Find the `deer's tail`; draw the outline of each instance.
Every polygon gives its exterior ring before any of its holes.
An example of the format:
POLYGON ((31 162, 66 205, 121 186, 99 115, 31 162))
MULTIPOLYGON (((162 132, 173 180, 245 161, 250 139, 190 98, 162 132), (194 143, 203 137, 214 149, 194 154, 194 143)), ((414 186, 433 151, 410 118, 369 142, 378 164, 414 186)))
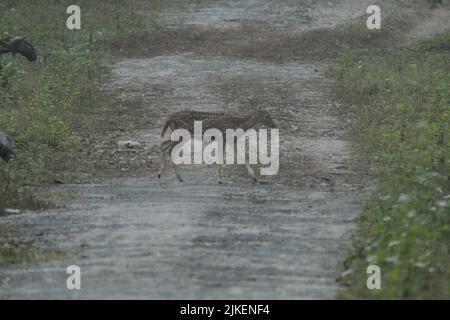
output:
POLYGON ((171 124, 171 120, 169 118, 164 124, 162 128, 161 129, 161 137, 163 137, 165 133, 171 124))

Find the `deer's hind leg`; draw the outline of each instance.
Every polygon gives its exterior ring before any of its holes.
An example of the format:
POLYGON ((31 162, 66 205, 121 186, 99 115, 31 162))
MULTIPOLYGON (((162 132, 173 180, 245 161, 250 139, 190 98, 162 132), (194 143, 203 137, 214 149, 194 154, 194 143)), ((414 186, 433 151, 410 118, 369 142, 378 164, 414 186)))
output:
MULTIPOLYGON (((168 156, 169 160, 169 164, 171 165, 174 170, 175 174, 177 178, 180 182, 183 182, 183 180, 180 175, 177 169, 177 167, 173 162, 169 152, 168 156)), ((171 147, 170 152, 172 149, 171 147)))
POLYGON ((169 163, 174 170, 175 174, 177 178, 180 182, 183 182, 183 180, 178 172, 176 166, 173 162, 171 157, 171 153, 173 148, 178 142, 173 141, 169 140, 167 140, 161 143, 160 166, 160 170, 158 176, 158 178, 160 178, 165 169, 165 165, 166 157, 168 157, 169 163))
POLYGON ((169 146, 170 140, 166 140, 166 141, 161 142, 160 149, 160 158, 159 167, 158 178, 161 178, 162 175, 165 170, 165 157, 167 150, 167 149, 169 146))

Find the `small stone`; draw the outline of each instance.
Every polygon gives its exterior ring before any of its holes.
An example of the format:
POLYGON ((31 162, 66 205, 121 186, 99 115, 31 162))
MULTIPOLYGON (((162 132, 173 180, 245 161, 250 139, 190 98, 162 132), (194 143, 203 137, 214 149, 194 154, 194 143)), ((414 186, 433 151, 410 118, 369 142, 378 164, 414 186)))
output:
POLYGON ((20 212, 21 211, 17 209, 13 209, 7 208, 3 210, 5 212, 3 213, 10 214, 19 214, 20 212))
POLYGON ((121 149, 127 148, 134 149, 132 148, 137 148, 141 147, 141 144, 135 141, 128 140, 126 141, 119 141, 118 143, 118 147, 121 149))

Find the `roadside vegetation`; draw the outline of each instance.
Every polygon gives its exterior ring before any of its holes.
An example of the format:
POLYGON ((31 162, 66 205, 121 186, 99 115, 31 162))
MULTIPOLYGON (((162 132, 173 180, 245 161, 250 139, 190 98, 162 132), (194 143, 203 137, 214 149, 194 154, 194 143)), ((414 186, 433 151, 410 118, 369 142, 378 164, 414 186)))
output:
POLYGON ((450 33, 446 33, 428 41, 376 55, 344 52, 331 72, 336 81, 338 95, 349 107, 349 113, 354 119, 353 136, 356 143, 367 157, 375 186, 359 221, 358 236, 354 249, 345 262, 347 270, 340 279, 343 286, 341 298, 386 298, 391 299, 450 298, 450 70, 450 33), (381 269, 381 290, 368 290, 366 286, 367 277, 366 270, 369 265, 378 265, 381 269))
MULTIPOLYGON (((136 14, 138 6, 137 1, 95 1, 81 0, 77 2, 81 9, 81 30, 67 30, 66 25, 66 8, 73 2, 53 0, 38 1, 16 0, 3 0, 0 4, 0 31, 16 36, 25 36, 34 46, 38 55, 37 61, 30 63, 21 56, 4 55, 0 56, 0 130, 11 136, 14 141, 13 147, 17 155, 15 160, 7 164, 0 160, 0 215, 6 208, 21 209, 37 209, 49 206, 47 199, 36 194, 38 187, 54 182, 58 172, 65 171, 77 172, 89 169, 89 164, 80 163, 91 150, 91 145, 85 141, 86 130, 93 121, 94 115, 111 108, 114 99, 99 89, 100 84, 108 75, 105 65, 112 62, 112 56, 108 54, 108 43, 119 36, 123 37, 128 33, 136 33, 152 27, 151 19, 136 14)), ((28 252, 29 246, 23 246, 12 243, 5 235, 9 233, 5 226, 0 226, 0 264, 8 262, 20 261, 27 257, 36 257, 28 252)))

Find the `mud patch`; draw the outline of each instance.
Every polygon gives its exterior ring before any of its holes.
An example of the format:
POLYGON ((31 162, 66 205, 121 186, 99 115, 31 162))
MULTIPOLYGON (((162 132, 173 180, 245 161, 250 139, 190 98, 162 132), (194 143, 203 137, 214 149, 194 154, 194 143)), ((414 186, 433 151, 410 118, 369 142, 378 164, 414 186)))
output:
POLYGON ((386 1, 378 1, 383 13, 383 26, 381 30, 368 30, 366 26, 366 9, 374 1, 311 1, 300 4, 295 1, 270 2, 259 0, 252 0, 244 4, 239 1, 233 2, 215 1, 188 6, 181 16, 174 8, 163 10, 162 21, 168 25, 165 29, 142 33, 133 37, 124 37, 111 45, 117 54, 131 58, 152 57, 190 52, 196 55, 229 57, 243 59, 255 59, 277 63, 283 63, 291 61, 305 61, 316 62, 335 58, 343 49, 356 50, 366 53, 376 53, 450 29, 450 11, 448 6, 435 10, 430 10, 424 4, 410 4, 400 7, 386 1))
POLYGON ((66 192, 78 192, 82 198, 72 203, 70 210, 49 211, 38 215, 32 213, 20 215, 11 220, 35 226, 21 231, 23 236, 33 236, 41 246, 49 248, 56 246, 76 254, 70 259, 18 268, 0 268, 1 273, 10 277, 9 283, 2 286, 2 298, 18 297, 23 298, 100 298, 193 298, 204 299, 248 297, 256 299, 269 298, 283 299, 332 297, 335 293, 334 271, 339 261, 335 254, 342 250, 348 227, 352 223, 356 200, 348 193, 316 192, 278 185, 264 185, 256 188, 250 184, 233 182, 224 186, 218 186, 213 178, 209 178, 205 171, 185 174, 188 184, 178 185, 171 181, 160 183, 150 178, 107 181, 105 185, 77 185, 63 187, 66 192), (75 293, 65 289, 65 267, 70 264, 78 264, 83 270, 83 290, 75 293), (207 187, 196 182, 199 174, 207 187), (109 194, 109 199, 91 196, 109 194))

